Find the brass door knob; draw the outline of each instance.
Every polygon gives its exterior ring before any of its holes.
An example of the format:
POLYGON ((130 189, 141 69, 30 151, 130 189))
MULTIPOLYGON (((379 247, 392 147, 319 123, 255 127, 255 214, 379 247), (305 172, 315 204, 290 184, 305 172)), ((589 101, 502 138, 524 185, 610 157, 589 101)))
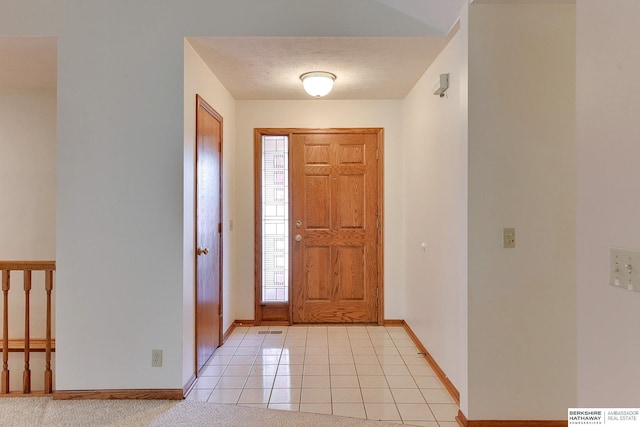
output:
POLYGON ((197 247, 197 255, 207 255, 209 252, 208 248, 203 248, 199 247, 198 249, 197 247))

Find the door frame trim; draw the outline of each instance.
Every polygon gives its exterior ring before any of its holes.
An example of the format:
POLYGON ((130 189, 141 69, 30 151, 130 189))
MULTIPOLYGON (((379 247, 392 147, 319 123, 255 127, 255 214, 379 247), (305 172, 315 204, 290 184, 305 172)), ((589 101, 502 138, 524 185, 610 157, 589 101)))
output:
MULTIPOLYGON (((197 251, 198 243, 198 200, 197 196, 198 186, 198 121, 200 107, 220 122, 220 145, 219 168, 219 181, 220 185, 219 194, 220 224, 224 224, 223 217, 223 149, 224 145, 223 140, 223 127, 224 123, 223 118, 201 95, 196 94, 195 128, 194 165, 194 245, 193 249, 194 259, 194 354, 194 376, 199 377, 198 366, 198 328, 197 321, 198 301, 197 297, 198 287, 197 251)), ((223 345, 223 306, 224 302, 223 293, 223 242, 224 244, 223 232, 224 226, 220 232, 219 263, 219 308, 218 312, 219 322, 219 328, 218 332, 220 345, 223 345)))
MULTIPOLYGON (((289 277, 289 302, 285 304, 277 303, 265 304, 261 302, 262 261, 262 231, 261 223, 262 211, 261 207, 262 197, 262 184, 261 180, 262 160, 262 136, 288 136, 291 141, 291 134, 300 133, 326 134, 331 133, 372 133, 377 134, 378 156, 378 175, 377 179, 378 187, 378 196, 377 205, 379 225, 378 229, 377 259, 378 265, 377 286, 378 290, 377 311, 377 325, 384 325, 384 171, 384 128, 367 128, 254 128, 254 135, 254 257, 254 281, 255 285, 254 294, 254 324, 258 326, 264 324, 278 324, 291 325, 293 320, 292 287, 292 276, 289 277), (263 320, 265 308, 276 315, 273 320, 263 320), (284 319, 280 315, 284 307, 288 307, 288 319, 284 319)), ((290 192, 289 199, 290 218, 292 206, 290 192)))

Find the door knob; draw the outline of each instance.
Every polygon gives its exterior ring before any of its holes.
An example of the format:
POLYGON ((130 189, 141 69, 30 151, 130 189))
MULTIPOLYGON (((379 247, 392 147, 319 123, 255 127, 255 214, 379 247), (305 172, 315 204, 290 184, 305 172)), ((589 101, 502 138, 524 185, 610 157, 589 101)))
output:
POLYGON ((300 242, 302 240, 302 236, 298 234, 298 235, 295 236, 295 240, 298 242, 300 242))
POLYGON ((203 248, 199 247, 198 249, 197 247, 197 255, 207 255, 209 252, 208 248, 203 248))

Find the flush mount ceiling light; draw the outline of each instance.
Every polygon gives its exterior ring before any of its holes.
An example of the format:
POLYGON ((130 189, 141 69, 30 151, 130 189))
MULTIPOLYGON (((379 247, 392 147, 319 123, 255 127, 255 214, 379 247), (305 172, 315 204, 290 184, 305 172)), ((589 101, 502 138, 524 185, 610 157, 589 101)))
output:
POLYGON ((302 80, 305 91, 310 95, 319 98, 328 94, 332 90, 336 75, 328 72, 320 71, 314 71, 301 74, 300 79, 302 80))

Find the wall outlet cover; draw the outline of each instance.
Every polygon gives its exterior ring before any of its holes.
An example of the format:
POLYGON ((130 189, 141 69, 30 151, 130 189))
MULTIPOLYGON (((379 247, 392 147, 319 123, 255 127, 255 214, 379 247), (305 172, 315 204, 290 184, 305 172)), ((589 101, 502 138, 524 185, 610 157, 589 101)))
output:
POLYGON ((162 350, 157 349, 153 349, 152 352, 152 361, 151 366, 154 367, 162 367, 162 361, 163 357, 162 350))

